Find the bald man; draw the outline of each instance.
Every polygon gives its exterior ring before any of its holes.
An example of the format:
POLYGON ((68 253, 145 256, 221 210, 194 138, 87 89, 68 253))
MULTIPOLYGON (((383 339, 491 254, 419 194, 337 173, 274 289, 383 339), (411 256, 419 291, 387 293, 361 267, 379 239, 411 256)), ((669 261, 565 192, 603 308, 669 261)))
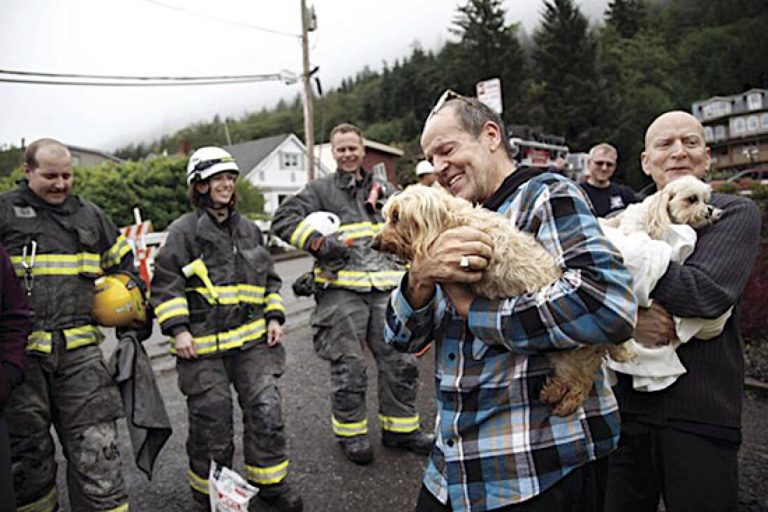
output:
MULTIPOLYGON (((738 451, 741 439, 741 407, 744 377, 743 356, 738 325, 740 299, 757 254, 761 215, 752 201, 739 196, 713 194, 711 204, 724 210, 722 218, 713 225, 697 230, 698 239, 694 253, 682 264, 672 263, 651 294, 654 300, 652 308, 639 310, 634 339, 650 349, 676 337, 672 317, 717 318, 733 306, 734 311, 720 336, 704 341, 695 338, 677 348, 677 354, 687 370, 672 387, 656 392, 641 392, 633 389, 631 376, 619 374, 616 390, 622 415, 622 426, 619 448, 610 458, 605 511, 656 511, 661 497, 668 512, 687 510, 724 512, 738 510, 738 451)), ((660 115, 647 129, 641 161, 643 171, 653 179, 659 190, 677 178, 689 175, 703 178, 711 166, 710 150, 705 143, 703 127, 696 118, 685 112, 675 111, 660 115)))

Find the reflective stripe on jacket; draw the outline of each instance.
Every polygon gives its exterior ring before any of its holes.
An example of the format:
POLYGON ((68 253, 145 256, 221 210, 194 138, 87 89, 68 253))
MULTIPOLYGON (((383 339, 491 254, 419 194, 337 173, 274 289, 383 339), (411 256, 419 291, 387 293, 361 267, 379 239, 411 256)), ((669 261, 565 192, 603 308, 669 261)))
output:
POLYGON ((30 303, 34 313, 33 333, 28 338, 27 351, 51 353, 54 331, 63 331, 67 349, 100 343, 103 338, 92 315, 93 282, 100 275, 117 271, 133 272, 133 255, 129 244, 105 213, 94 204, 75 195, 71 195, 60 205, 49 205, 28 188, 26 181, 21 181, 19 189, 0 196, 0 240, 11 257, 15 272, 26 289, 31 291, 30 303))
POLYGON ((168 237, 155 262, 151 301, 163 333, 171 336, 188 329, 194 337, 197 354, 204 356, 241 348, 245 345, 263 339, 266 335, 267 322, 273 318, 284 323, 284 305, 279 292, 282 282, 275 270, 273 261, 263 242, 262 234, 256 223, 241 217, 235 210, 224 223, 217 223, 206 211, 199 210, 184 215, 172 223, 168 230, 168 237))
POLYGON ((285 200, 278 208, 272 220, 272 229, 278 236, 298 249, 308 251, 313 240, 322 235, 304 219, 310 214, 319 211, 332 212, 340 217, 341 225, 335 236, 350 246, 350 256, 342 270, 330 270, 324 267, 326 262, 316 260, 314 269, 315 281, 322 287, 344 288, 362 292, 367 292, 373 289, 384 291, 396 288, 403 274, 403 267, 384 254, 371 249, 373 238, 381 229, 383 221, 380 211, 369 213, 364 206, 375 179, 382 187, 382 201, 394 191, 393 185, 375 178, 363 170, 363 178, 358 184, 353 174, 338 170, 335 174, 312 181, 296 195, 285 200))

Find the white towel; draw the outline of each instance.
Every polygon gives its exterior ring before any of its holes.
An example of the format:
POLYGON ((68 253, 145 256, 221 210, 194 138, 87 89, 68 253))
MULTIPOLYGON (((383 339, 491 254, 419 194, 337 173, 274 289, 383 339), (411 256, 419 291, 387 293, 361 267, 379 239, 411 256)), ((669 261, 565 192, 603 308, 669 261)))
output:
MULTIPOLYGON (((645 232, 637 232, 626 236, 617 229, 603 225, 603 230, 607 237, 619 250, 624 258, 624 262, 633 278, 633 290, 641 307, 647 307, 651 305, 650 293, 666 271, 671 260, 682 264, 694 250, 697 238, 696 233, 690 226, 674 224, 667 227, 661 240, 652 240, 645 232)), ((664 389, 674 383, 686 370, 677 356, 676 349, 679 345, 695 337, 699 339, 710 339, 720 334, 731 313, 732 308, 717 319, 685 318, 673 317, 678 340, 669 345, 656 348, 647 348, 632 340, 627 341, 627 347, 635 356, 632 360, 622 363, 609 359, 608 366, 613 370, 633 376, 633 388, 639 391, 656 391, 664 389)))

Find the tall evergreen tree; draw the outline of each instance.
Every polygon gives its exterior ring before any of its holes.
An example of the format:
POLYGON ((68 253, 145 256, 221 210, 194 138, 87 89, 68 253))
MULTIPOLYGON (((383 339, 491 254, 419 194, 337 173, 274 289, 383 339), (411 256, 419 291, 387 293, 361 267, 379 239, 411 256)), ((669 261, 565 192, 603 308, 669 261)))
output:
POLYGON ((613 0, 608 4, 605 15, 607 24, 615 29, 620 36, 627 39, 631 38, 641 30, 645 25, 647 16, 645 0, 613 0))
POLYGON ((518 105, 524 71, 525 59, 521 45, 517 37, 518 25, 506 23, 502 0, 469 0, 465 5, 458 7, 458 12, 453 22, 455 26, 449 30, 459 37, 457 59, 449 63, 449 76, 455 81, 453 85, 470 94, 474 93, 475 85, 478 81, 496 77, 501 78, 503 99, 505 111, 514 111, 518 105))
POLYGON ((588 21, 574 4, 573 0, 545 0, 543 18, 539 27, 534 34, 535 45, 533 54, 539 101, 545 116, 540 121, 544 128, 566 137, 568 143, 572 148, 581 149, 588 147, 605 130, 600 126, 603 119, 601 106, 602 102, 596 63, 596 44, 588 30, 588 21))

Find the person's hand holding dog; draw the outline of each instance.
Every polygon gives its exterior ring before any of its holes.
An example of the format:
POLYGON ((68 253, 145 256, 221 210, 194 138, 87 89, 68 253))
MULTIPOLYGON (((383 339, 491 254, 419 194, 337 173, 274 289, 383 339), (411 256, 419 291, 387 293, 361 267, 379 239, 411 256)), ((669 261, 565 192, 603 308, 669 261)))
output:
POLYGON ((653 302, 649 308, 638 308, 638 314, 637 321, 634 333, 634 338, 636 342, 648 348, 656 348, 667 345, 677 337, 673 318, 665 309, 656 302, 653 302))
POLYGON ((423 307, 433 295, 436 283, 440 283, 459 312, 465 316, 474 297, 465 285, 479 281, 493 253, 493 241, 489 235, 477 229, 469 227, 457 227, 445 231, 431 245, 427 255, 420 257, 414 257, 409 274, 406 296, 413 308, 423 307))

